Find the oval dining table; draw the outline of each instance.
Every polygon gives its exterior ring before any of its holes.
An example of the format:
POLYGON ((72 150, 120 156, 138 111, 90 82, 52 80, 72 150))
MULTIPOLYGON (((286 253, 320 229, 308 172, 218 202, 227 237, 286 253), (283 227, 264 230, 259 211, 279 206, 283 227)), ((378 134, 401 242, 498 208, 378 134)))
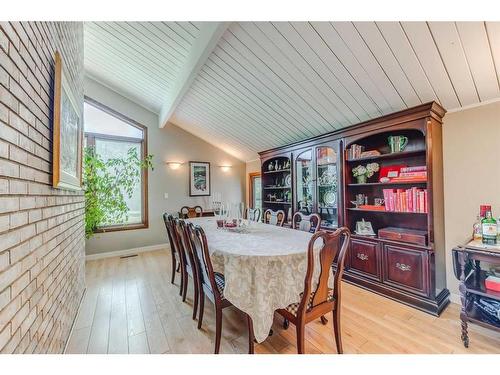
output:
MULTIPOLYGON (((240 233, 225 229, 218 229, 215 217, 207 218, 203 217, 188 219, 195 225, 200 225, 205 232, 214 270, 225 275, 225 283, 224 296, 236 307, 250 316, 253 322, 255 340, 260 343, 268 337, 272 325, 275 310, 286 307, 292 303, 300 301, 300 295, 304 289, 304 280, 307 268, 307 250, 312 234, 307 232, 256 222, 251 222, 244 232, 240 233)), ((315 244, 315 249, 322 245, 315 244)))

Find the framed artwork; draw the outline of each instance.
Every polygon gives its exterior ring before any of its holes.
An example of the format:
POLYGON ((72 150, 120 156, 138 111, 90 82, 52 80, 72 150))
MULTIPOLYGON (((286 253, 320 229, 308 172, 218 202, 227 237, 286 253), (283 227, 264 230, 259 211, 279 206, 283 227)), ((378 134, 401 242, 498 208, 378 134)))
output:
POLYGON ((77 190, 81 189, 82 159, 82 141, 83 137, 82 130, 82 118, 79 105, 72 93, 65 75, 63 63, 60 54, 56 51, 55 56, 54 100, 53 117, 53 187, 57 188, 72 189, 77 190))
POLYGON ((210 162, 205 162, 189 161, 189 196, 210 196, 210 162))

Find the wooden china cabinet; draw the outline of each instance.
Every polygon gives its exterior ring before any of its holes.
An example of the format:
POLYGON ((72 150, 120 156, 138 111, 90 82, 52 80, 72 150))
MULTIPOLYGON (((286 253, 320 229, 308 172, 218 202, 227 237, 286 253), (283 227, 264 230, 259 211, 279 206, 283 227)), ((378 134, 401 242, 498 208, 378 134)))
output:
POLYGON ((344 280, 437 316, 449 302, 449 292, 446 288, 445 271, 441 125, 445 110, 436 103, 431 102, 289 145, 260 153, 262 167, 264 208, 283 209, 289 221, 293 212, 300 211, 306 214, 315 212, 322 216, 322 229, 328 230, 346 225, 353 233, 346 264, 344 280), (423 202, 421 212, 391 210, 373 205, 375 198, 384 199, 384 189, 396 192, 412 190, 425 193, 425 209, 423 202), (379 174, 384 170, 404 167, 409 169, 424 166, 428 177, 419 180, 379 182, 379 174), (353 169, 360 165, 365 166, 370 163, 377 163, 380 168, 373 176, 360 183, 353 177, 353 169), (404 149, 396 152, 390 149, 388 139, 395 136, 408 139, 404 149), (370 236, 356 233, 357 223, 364 221, 371 224, 374 234, 370 236), (350 152, 352 145, 362 146, 365 151, 373 151, 371 155, 353 158, 350 152), (368 201, 361 205, 356 203, 356 197, 362 194, 368 201), (276 168, 276 162, 289 168, 276 168), (276 194, 277 190, 287 194, 276 194))

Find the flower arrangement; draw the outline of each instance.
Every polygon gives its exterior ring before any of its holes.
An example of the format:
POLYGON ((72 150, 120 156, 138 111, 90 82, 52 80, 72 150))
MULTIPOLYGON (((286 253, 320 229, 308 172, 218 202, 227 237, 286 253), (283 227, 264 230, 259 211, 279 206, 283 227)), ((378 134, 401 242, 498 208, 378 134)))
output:
POLYGON ((361 165, 359 165, 352 170, 353 176, 357 178, 358 183, 366 183, 367 178, 369 178, 373 176, 375 172, 379 171, 379 164, 377 163, 370 163, 365 166, 361 165))

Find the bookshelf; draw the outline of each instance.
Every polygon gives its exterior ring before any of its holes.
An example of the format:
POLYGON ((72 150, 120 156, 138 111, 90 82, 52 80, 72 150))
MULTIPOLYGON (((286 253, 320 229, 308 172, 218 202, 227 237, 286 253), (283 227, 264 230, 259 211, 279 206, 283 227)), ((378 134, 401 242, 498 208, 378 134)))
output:
POLYGON ((262 162, 262 187, 263 191, 262 216, 267 209, 270 209, 274 211, 283 210, 287 216, 285 220, 288 220, 289 212, 292 203, 291 184, 291 176, 292 172, 291 167, 291 158, 289 154, 282 155, 277 155, 269 159, 262 162))
POLYGON ((446 287, 442 166, 442 134, 441 125, 445 110, 436 103, 432 102, 340 129, 292 144, 260 152, 264 192, 289 191, 287 186, 279 186, 267 179, 284 172, 268 170, 268 163, 279 158, 289 158, 292 183, 290 187, 292 201, 278 203, 265 197, 264 207, 284 210, 287 214, 299 211, 309 214, 314 212, 320 214, 323 221, 322 230, 330 230, 342 226, 348 227, 353 234, 345 266, 344 280, 434 315, 438 315, 449 302, 449 292, 446 287), (362 183, 351 173, 355 167, 375 162, 386 171, 397 167, 412 168, 425 166, 426 173, 425 177, 414 174, 409 180, 407 174, 400 180, 379 181, 381 170, 362 183), (385 199, 383 191, 388 189, 404 198, 403 207, 380 207, 369 209, 375 205, 374 198, 385 199), (414 204, 409 204, 407 191, 425 191, 428 195, 418 213, 413 210, 414 204), (355 234, 357 223, 364 220, 371 223, 375 235, 355 234), (399 150, 392 149, 388 138, 395 136, 407 138, 407 145, 399 150), (367 151, 375 151, 362 156, 348 152, 354 143, 367 151), (360 193, 368 198, 367 204, 352 204, 360 193), (383 235, 379 238, 379 229, 383 235))

